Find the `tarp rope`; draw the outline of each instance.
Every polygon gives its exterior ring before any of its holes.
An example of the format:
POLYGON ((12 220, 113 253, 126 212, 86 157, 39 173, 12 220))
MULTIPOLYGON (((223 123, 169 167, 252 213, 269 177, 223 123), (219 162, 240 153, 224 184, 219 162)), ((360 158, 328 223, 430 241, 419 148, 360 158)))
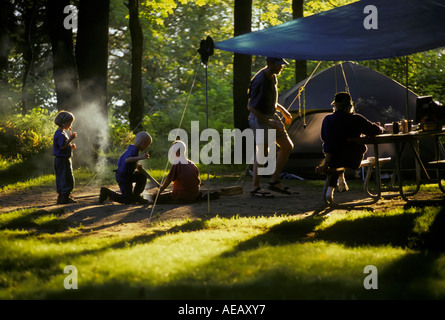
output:
POLYGON ((346 76, 344 70, 342 62, 341 64, 340 64, 343 76, 345 83, 345 90, 349 95, 350 93, 349 88, 346 76))
POLYGON ((300 100, 303 100, 303 124, 305 128, 306 126, 306 122, 305 117, 306 111, 305 92, 305 88, 307 84, 311 79, 320 65, 322 61, 319 61, 319 62, 316 67, 311 74, 307 79, 303 86, 300 87, 296 96, 289 106, 288 106, 287 110, 289 110, 297 99, 299 100, 299 114, 301 115, 301 109, 302 101, 300 100), (303 98, 301 98, 301 95, 303 95, 303 98))

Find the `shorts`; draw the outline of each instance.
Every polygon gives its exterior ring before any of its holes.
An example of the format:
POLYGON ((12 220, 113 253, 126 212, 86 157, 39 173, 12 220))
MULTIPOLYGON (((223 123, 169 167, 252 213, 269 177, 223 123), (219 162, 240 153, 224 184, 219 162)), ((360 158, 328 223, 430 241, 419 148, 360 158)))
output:
POLYGON ((267 125, 263 124, 260 123, 257 117, 255 117, 251 112, 249 115, 249 123, 250 127, 253 131, 254 136, 256 144, 267 144, 268 140, 269 129, 270 130, 274 130, 276 134, 276 139, 280 139, 288 136, 287 132, 283 123, 280 119, 276 113, 272 116, 270 116, 270 119, 273 119, 279 121, 280 125, 283 130, 280 130, 274 129, 267 125), (264 129, 264 135, 259 132, 257 132, 257 129, 264 129))

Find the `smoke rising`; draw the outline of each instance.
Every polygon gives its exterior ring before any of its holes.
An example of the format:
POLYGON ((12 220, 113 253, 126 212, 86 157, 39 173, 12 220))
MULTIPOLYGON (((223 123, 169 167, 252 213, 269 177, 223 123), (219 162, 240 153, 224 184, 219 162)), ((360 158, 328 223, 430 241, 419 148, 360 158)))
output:
POLYGON ((73 126, 73 131, 77 132, 77 138, 72 142, 76 144, 77 149, 74 150, 73 161, 78 164, 84 166, 94 169, 97 174, 97 178, 100 179, 104 176, 106 168, 106 159, 104 155, 108 147, 108 117, 105 113, 100 103, 94 102, 84 103, 82 107, 74 111, 75 119, 73 126))

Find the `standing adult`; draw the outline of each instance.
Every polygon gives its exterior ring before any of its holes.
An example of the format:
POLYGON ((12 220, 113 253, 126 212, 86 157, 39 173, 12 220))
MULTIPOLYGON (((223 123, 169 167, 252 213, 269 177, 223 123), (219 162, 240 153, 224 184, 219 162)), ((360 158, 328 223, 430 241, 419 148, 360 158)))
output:
MULTIPOLYGON (((326 116, 323 120, 321 130, 321 134, 322 146, 325 157, 324 163, 315 170, 320 173, 327 168, 336 168, 343 167, 351 169, 358 169, 367 149, 366 145, 355 142, 354 139, 359 138, 361 134, 372 136, 383 133, 384 129, 379 125, 370 121, 363 116, 359 114, 354 113, 353 102, 349 93, 345 92, 340 92, 336 94, 332 103, 333 107, 333 113, 326 116)), ((338 183, 338 188, 340 192, 347 191, 348 187, 343 173, 339 174, 332 174, 328 186, 326 194, 327 202, 334 203, 333 196, 335 188, 338 183)))
MULTIPOLYGON (((279 148, 276 159, 275 171, 271 176, 268 189, 285 194, 290 194, 288 187, 284 187, 280 182, 280 174, 287 162, 291 151, 293 148, 293 143, 288 135, 284 125, 278 115, 278 112, 282 114, 286 124, 291 124, 292 120, 292 116, 283 106, 278 103, 277 77, 288 62, 281 58, 267 57, 267 66, 256 73, 251 82, 249 89, 249 95, 248 110, 250 111, 249 118, 249 124, 254 133, 255 141, 257 148, 263 148, 265 156, 268 154, 268 129, 274 129, 276 132, 276 138, 275 142, 279 148), (257 129, 264 129, 264 135, 258 134, 257 129)), ((261 189, 258 172, 259 162, 255 154, 253 170, 253 184, 251 192, 251 196, 263 197, 271 194, 261 189)))

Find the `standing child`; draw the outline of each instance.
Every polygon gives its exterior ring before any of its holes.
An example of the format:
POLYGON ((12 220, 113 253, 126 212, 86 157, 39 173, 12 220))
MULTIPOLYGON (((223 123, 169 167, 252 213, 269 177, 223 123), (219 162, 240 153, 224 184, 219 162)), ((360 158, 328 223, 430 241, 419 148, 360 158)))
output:
POLYGON ((147 204, 148 200, 144 199, 141 195, 145 188, 147 178, 142 172, 142 166, 137 162, 140 160, 149 159, 149 154, 145 151, 152 144, 152 138, 146 131, 141 131, 136 136, 134 145, 130 144, 125 152, 121 156, 118 161, 118 166, 115 177, 120 189, 121 194, 114 192, 108 188, 102 187, 100 190, 99 202, 102 203, 109 198, 113 201, 126 204, 136 203, 143 204, 147 204), (134 190, 133 187, 133 183, 135 183, 134 190), (139 152, 143 152, 140 156, 139 152))
POLYGON ((71 193, 74 187, 74 179, 71 156, 72 156, 72 150, 76 149, 76 145, 72 142, 77 136, 77 132, 72 132, 69 136, 64 130, 70 130, 75 118, 72 113, 65 111, 60 111, 56 116, 54 122, 58 127, 53 138, 53 154, 55 157, 54 163, 56 182, 56 188, 58 193, 57 204, 61 204, 76 203, 76 201, 72 198, 71 193))

